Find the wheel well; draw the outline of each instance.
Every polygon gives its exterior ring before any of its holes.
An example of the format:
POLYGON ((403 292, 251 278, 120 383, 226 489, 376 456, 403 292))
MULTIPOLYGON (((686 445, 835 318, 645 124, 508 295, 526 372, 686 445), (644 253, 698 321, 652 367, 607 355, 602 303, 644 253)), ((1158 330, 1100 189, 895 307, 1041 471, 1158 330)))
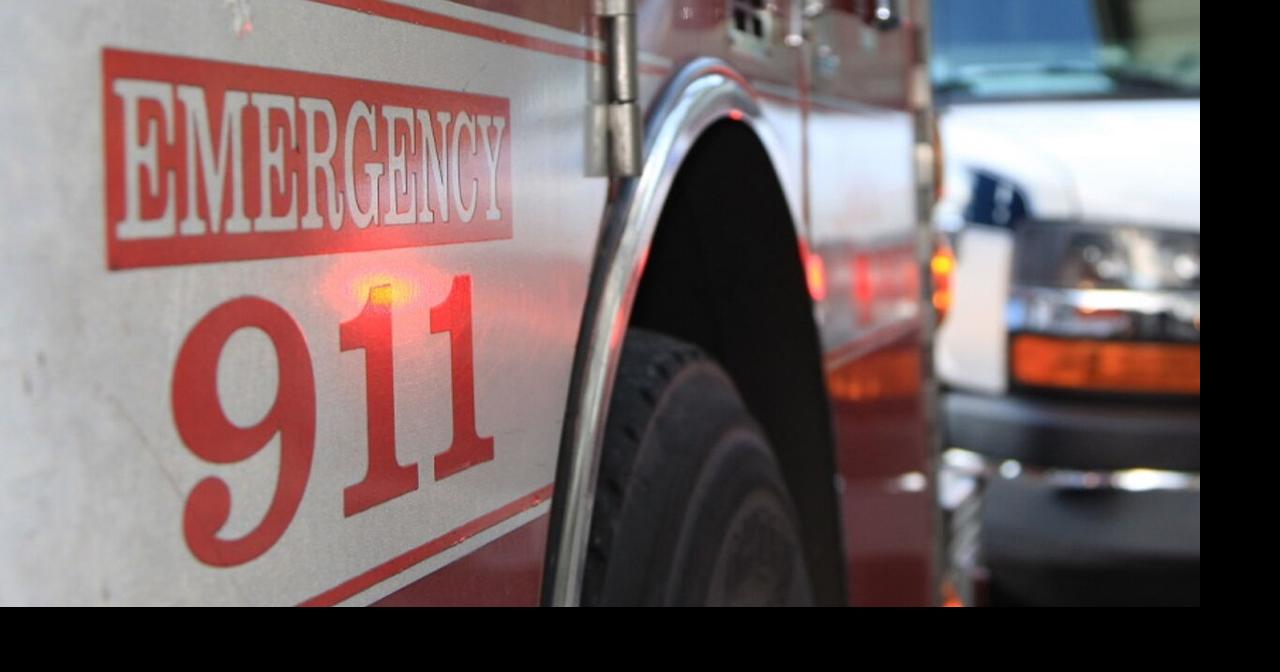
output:
POLYGON ((820 348, 797 239, 787 203, 765 148, 748 125, 725 120, 709 127, 694 145, 678 172, 659 220, 631 315, 631 325, 662 332, 698 345, 715 358, 733 379, 746 404, 769 438, 799 515, 809 570, 819 604, 844 603, 845 590, 834 479, 835 471, 831 420, 823 381, 820 348))

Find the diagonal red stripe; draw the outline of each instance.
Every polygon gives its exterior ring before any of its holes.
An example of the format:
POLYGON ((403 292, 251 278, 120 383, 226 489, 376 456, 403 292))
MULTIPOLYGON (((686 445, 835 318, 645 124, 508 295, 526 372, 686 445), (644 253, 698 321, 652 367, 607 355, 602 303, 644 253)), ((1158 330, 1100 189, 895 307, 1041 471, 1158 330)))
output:
POLYGON ((370 588, 502 522, 549 499, 554 485, 547 485, 530 494, 522 497, 385 562, 374 567, 350 579, 303 602, 298 606, 333 606, 370 588))
POLYGON ((603 61, 603 54, 598 51, 568 45, 511 31, 496 28, 479 23, 381 0, 312 0, 320 3, 416 25, 465 35, 498 43, 597 63, 603 61))

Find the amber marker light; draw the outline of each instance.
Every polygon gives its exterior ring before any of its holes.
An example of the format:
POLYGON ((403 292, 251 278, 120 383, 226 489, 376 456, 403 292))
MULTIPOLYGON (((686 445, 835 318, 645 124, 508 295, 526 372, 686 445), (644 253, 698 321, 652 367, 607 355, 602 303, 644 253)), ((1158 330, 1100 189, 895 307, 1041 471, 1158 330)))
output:
POLYGON ((1027 334, 1014 336, 1012 348, 1012 376, 1017 383, 1038 387, 1131 393, 1199 395, 1200 391, 1200 345, 1190 344, 1080 340, 1027 334))
POLYGON ((956 260, 953 251, 945 239, 939 236, 935 245, 934 253, 930 261, 930 268, 932 279, 932 303, 938 315, 939 322, 944 319, 951 306, 953 296, 952 291, 952 279, 955 269, 956 260))

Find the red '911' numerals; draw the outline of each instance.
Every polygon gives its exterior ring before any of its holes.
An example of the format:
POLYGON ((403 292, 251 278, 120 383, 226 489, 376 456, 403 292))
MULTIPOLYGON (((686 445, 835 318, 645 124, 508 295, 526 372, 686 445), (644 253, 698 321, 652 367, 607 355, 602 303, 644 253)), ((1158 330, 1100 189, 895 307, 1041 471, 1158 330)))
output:
MULTIPOLYGON (((219 465, 239 462, 254 456, 278 433, 281 453, 276 489, 267 512, 257 527, 238 539, 223 539, 216 536, 230 518, 231 498, 227 484, 216 476, 203 479, 193 488, 185 504, 183 525, 186 542, 197 559, 214 566, 238 566, 263 554, 280 539, 296 514, 308 482, 315 446, 316 420, 315 382, 311 358, 301 328, 283 308, 259 297, 241 297, 217 306, 195 325, 180 349, 174 371, 172 402, 175 422, 181 439, 196 456, 219 465), (223 347, 234 333, 244 328, 258 328, 268 336, 276 350, 279 382, 271 408, 257 425, 242 428, 229 421, 217 392, 217 367, 223 347)), ((341 351, 363 350, 365 357, 367 421, 367 471, 362 479, 344 490, 344 515, 349 517, 419 488, 417 463, 401 465, 396 459, 392 333, 392 288, 387 285, 373 287, 360 314, 339 326, 341 351)), ((433 458, 436 481, 493 459, 493 438, 478 436, 475 419, 470 276, 455 276, 448 297, 430 310, 431 332, 450 334, 453 417, 453 437, 450 447, 433 458)))

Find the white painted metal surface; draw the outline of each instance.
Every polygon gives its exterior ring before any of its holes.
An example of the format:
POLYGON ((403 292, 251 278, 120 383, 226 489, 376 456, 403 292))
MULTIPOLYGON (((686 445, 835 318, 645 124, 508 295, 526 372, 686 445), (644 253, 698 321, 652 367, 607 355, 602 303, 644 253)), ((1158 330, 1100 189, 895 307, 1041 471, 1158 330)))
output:
MULTIPOLYGON (((4 203, 0 273, 0 601, 4 604, 300 603, 552 483, 572 355, 607 182, 586 175, 584 137, 591 63, 307 2, 253 2, 250 30, 235 13, 238 3, 149 0, 5 4, 0 11, 0 75, 9 102, 0 106, 0 203, 4 203), (505 240, 342 254, 108 271, 104 232, 104 47, 236 63, 509 98, 513 235, 505 240), (235 538, 258 526, 276 488, 279 437, 250 459, 234 464, 212 465, 187 450, 176 430, 170 399, 175 359, 188 331, 215 306, 245 294, 262 297, 289 311, 305 336, 314 372, 317 417, 313 465, 298 512, 279 541, 258 558, 231 568, 199 563, 184 542, 183 503, 199 480, 217 475, 231 488, 230 520, 219 537, 235 538), (343 516, 343 489, 360 481, 366 470, 366 397, 363 353, 340 351, 338 325, 359 315, 370 286, 387 283, 404 297, 393 304, 397 460, 419 468, 419 488, 352 516, 343 516), (495 459, 436 482, 431 459, 451 444, 450 335, 430 333, 429 309, 444 299, 454 276, 472 277, 476 420, 480 435, 495 437, 495 459)), ((252 424, 265 413, 277 393, 275 354, 261 331, 237 331, 223 351, 218 368, 219 397, 233 423, 252 424)), ((547 503, 527 509, 348 599, 352 604, 372 601, 545 512, 547 503)), ((417 5, 490 20, 488 14, 426 1, 417 5)))
POLYGON ((1036 217, 1044 219, 1077 219, 1102 224, 1131 224, 1198 231, 1200 219, 1200 100, 1178 99, 1174 100, 1118 100, 967 104, 954 105, 945 112, 940 123, 949 173, 966 168, 982 168, 1010 178, 1027 191, 1036 217))
POLYGON ((1003 393, 1007 386, 1007 335, 1005 309, 1008 298, 1014 240, 1008 231, 988 226, 969 226, 959 236, 956 252, 958 260, 952 280, 952 304, 948 316, 939 327, 935 343, 935 364, 939 377, 946 382, 979 391, 995 394, 1003 393))

